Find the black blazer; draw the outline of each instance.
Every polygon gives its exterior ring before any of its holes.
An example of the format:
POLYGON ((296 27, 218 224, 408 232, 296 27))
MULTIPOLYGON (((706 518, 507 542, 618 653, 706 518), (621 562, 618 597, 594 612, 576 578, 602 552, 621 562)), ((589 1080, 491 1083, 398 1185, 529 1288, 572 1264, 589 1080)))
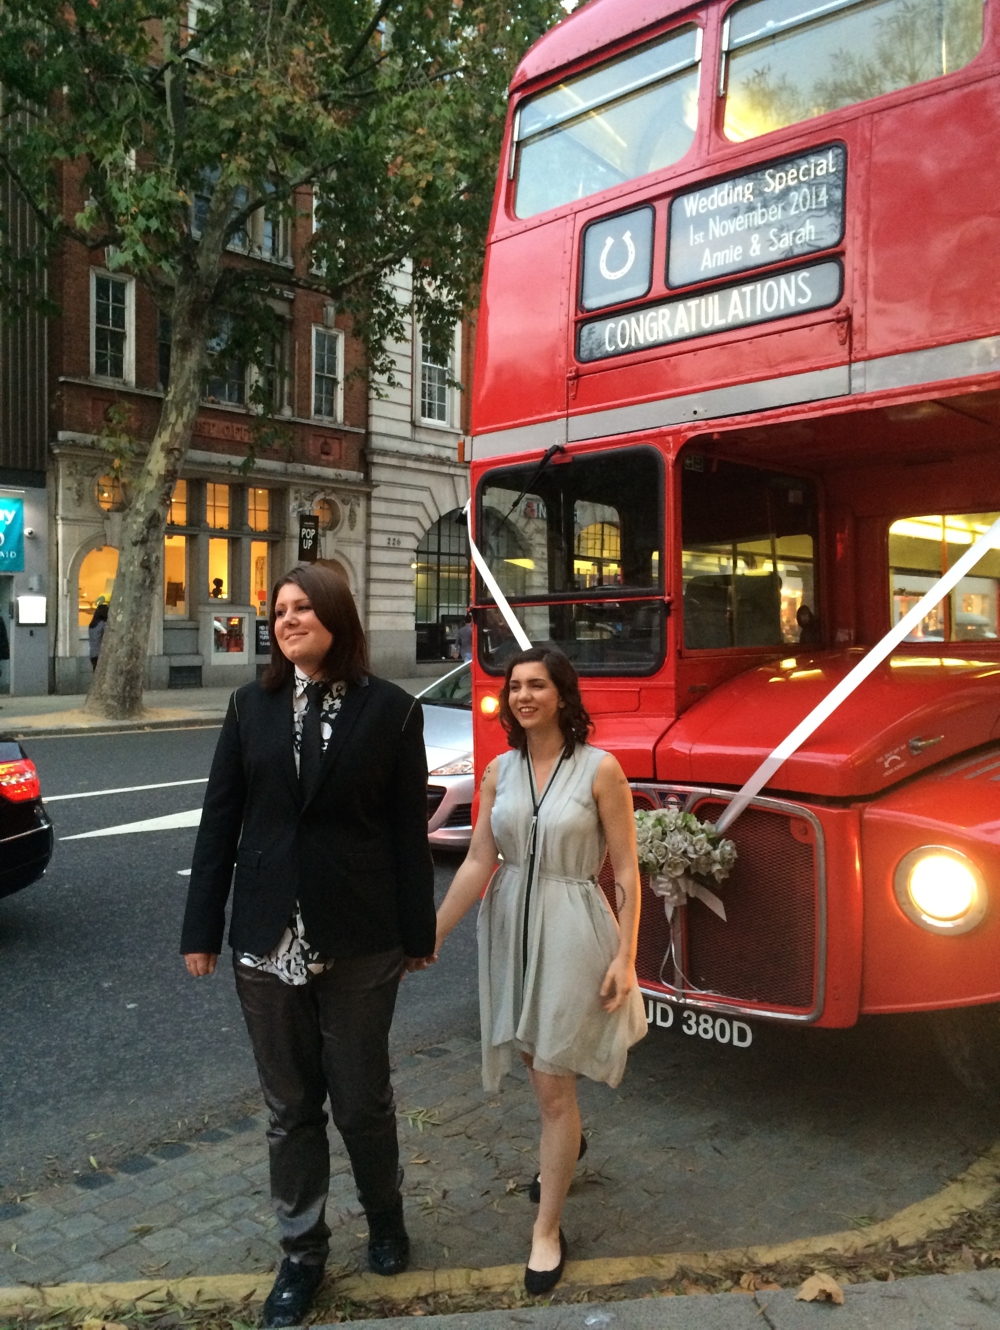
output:
POLYGON ((429 956, 435 945, 433 866, 427 836, 426 767, 421 704, 393 683, 370 676, 364 685, 350 685, 335 719, 314 794, 303 803, 294 760, 292 682, 272 694, 253 681, 234 692, 214 756, 194 853, 180 951, 218 953, 222 947, 225 907, 236 868, 229 942, 235 950, 263 956, 277 944, 299 899, 308 942, 327 958, 345 958, 402 947, 409 956, 429 956))

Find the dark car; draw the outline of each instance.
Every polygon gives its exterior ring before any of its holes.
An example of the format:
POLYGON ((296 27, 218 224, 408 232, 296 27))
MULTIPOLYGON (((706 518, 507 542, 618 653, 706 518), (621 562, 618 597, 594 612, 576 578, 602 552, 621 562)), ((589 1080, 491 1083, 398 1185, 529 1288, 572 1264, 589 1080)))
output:
POLYGON ((41 798, 40 783, 36 769, 18 741, 0 736, 0 897, 7 896, 33 883, 43 875, 50 859, 53 847, 53 830, 41 798))

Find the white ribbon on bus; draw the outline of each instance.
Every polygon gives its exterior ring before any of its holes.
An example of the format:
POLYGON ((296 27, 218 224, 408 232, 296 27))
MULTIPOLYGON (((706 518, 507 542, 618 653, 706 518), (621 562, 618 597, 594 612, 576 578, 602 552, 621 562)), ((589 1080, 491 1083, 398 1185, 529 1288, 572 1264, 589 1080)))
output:
MULTIPOLYGON (((918 602, 768 756, 754 772, 719 817, 715 827, 721 833, 738 817, 767 784, 777 770, 856 689, 988 551, 1000 537, 999 517, 969 548, 943 576, 939 578, 918 602)), ((475 564, 521 649, 529 650, 531 643, 488 567, 471 534, 471 499, 465 506, 470 551, 475 564)))

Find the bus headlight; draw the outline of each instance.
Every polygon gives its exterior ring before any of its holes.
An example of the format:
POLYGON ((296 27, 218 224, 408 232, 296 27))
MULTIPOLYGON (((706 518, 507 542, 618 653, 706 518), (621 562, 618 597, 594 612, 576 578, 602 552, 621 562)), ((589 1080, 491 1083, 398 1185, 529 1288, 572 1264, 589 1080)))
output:
POLYGON ((955 934, 967 932, 980 923, 987 908, 987 892, 982 876, 971 860, 959 851, 943 846, 924 846, 909 852, 900 862, 893 877, 896 899, 908 917, 919 925, 933 932, 955 934))
POLYGON ((487 693, 481 698, 480 705, 481 714, 488 719, 493 719, 499 714, 500 708, 500 701, 496 696, 487 693))

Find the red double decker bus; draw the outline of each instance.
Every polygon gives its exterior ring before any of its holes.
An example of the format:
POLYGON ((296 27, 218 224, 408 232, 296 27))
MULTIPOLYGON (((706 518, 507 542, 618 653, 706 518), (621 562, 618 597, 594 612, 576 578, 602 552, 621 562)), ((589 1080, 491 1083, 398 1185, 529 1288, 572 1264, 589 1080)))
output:
MULTIPOLYGON (((599 745, 617 754, 640 806, 677 806, 714 820, 766 756, 1000 516, 1000 199, 995 168, 1000 132, 1000 1, 965 0, 592 0, 535 44, 514 78, 484 278, 472 417, 472 534, 531 641, 554 641, 576 661, 599 745)), ((739 862, 722 888, 726 922, 694 900, 668 923, 661 902, 645 890, 638 967, 650 1019, 704 1037, 747 1043, 755 1020, 848 1027, 864 1013, 931 1011, 965 1080, 982 1084, 1000 1058, 1000 539, 733 820, 739 862)), ((514 638, 481 578, 476 578, 474 686, 478 766, 504 747, 494 700, 514 638)))

